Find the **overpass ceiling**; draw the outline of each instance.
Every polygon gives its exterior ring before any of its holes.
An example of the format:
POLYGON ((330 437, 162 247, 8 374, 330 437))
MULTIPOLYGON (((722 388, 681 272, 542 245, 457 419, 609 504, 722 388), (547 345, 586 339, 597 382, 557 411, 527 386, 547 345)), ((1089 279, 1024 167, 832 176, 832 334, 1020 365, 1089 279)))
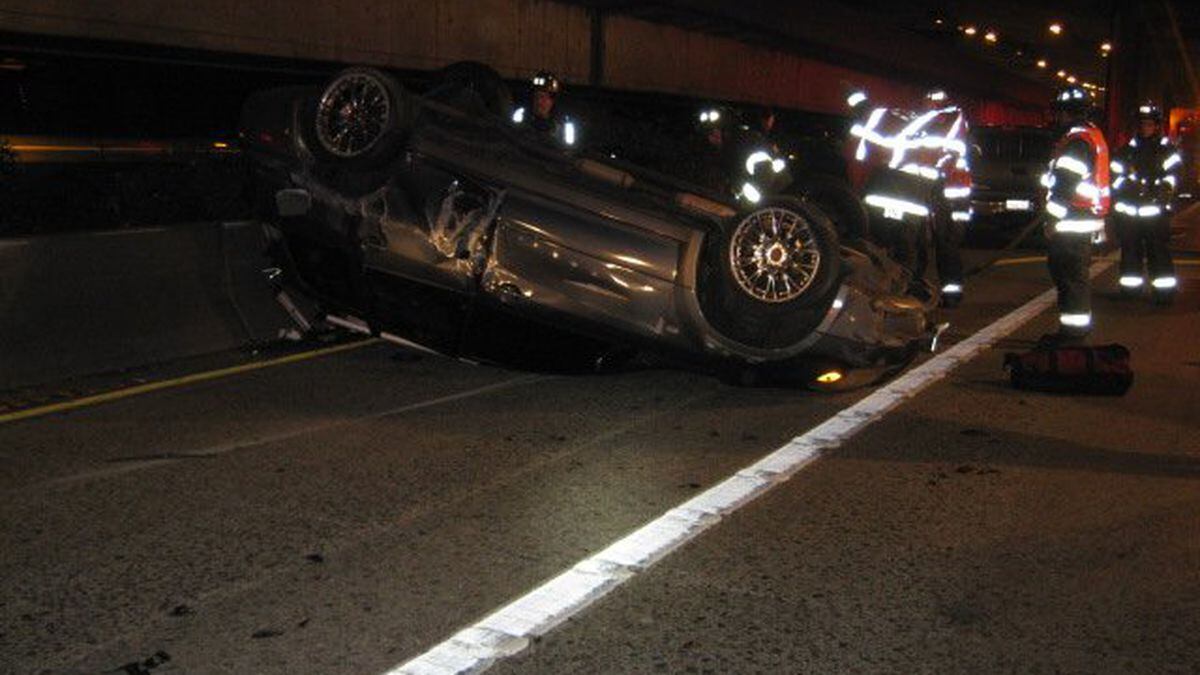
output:
MULTIPOLYGON (((1058 70, 1102 87, 1108 66, 1100 45, 1112 37, 1114 11, 1121 0, 1059 0, 1051 3, 1032 0, 907 0, 838 0, 823 2, 776 0, 652 0, 645 2, 622 0, 572 0, 579 4, 825 58, 853 67, 894 74, 911 80, 940 83, 969 91, 972 87, 1013 92, 1034 86, 1041 90, 1059 86, 1058 70), (1061 22, 1064 31, 1055 37, 1047 28, 1053 21, 1061 22), (988 30, 997 31, 995 43, 983 39, 988 30), (897 43, 904 43, 902 58, 893 58, 899 53, 897 43), (976 27, 975 36, 966 35, 965 28, 976 27), (1036 63, 1044 58, 1048 66, 1042 70, 1036 63)), ((1150 0, 1136 4, 1139 26, 1154 39, 1169 43, 1176 59, 1167 67, 1182 66, 1200 50, 1200 4, 1167 0, 1150 0), (1171 27, 1171 15, 1178 21, 1180 41, 1171 27)))

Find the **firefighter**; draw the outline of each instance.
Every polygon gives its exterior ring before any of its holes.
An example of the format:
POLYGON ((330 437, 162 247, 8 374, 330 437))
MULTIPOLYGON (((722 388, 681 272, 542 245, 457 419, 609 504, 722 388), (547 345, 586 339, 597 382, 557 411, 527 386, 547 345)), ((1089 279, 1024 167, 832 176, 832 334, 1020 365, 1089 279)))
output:
POLYGON ((971 182, 965 139, 967 128, 962 109, 950 103, 944 91, 934 90, 926 94, 924 110, 920 112, 898 108, 870 107, 865 92, 854 92, 846 99, 857 117, 850 134, 856 139, 854 155, 857 180, 862 186, 863 198, 876 224, 877 235, 888 245, 897 261, 909 271, 911 291, 920 295, 925 293, 924 279, 930 248, 934 248, 944 304, 951 307, 962 301, 963 277, 960 248, 963 233, 971 215, 969 202, 971 182))
POLYGON ((922 282, 928 259, 927 220, 930 214, 927 206, 932 188, 929 176, 923 178, 891 164, 906 129, 913 120, 913 113, 905 109, 871 104, 865 91, 854 91, 846 99, 855 118, 850 130, 853 158, 849 172, 852 183, 862 196, 871 218, 871 234, 909 274, 909 291, 925 297, 926 290, 922 282))
POLYGON ((1057 123, 1064 133, 1056 145, 1042 182, 1047 191, 1045 205, 1049 271, 1057 288, 1060 325, 1057 333, 1047 336, 1048 341, 1076 341, 1089 334, 1092 327, 1089 268, 1093 241, 1101 240, 1110 202, 1109 153, 1103 134, 1090 120, 1094 107, 1092 96, 1084 88, 1072 86, 1059 91, 1054 103, 1057 123))
POLYGON ((710 106, 701 110, 698 116, 698 129, 703 139, 703 146, 699 182, 724 195, 733 196, 746 206, 754 206, 768 196, 782 192, 791 181, 786 160, 778 156, 772 144, 758 132, 738 122, 735 113, 727 107, 710 106))
POLYGON ((1137 133, 1126 146, 1119 150, 1110 165, 1114 178, 1113 187, 1116 231, 1121 244, 1120 284, 1123 295, 1138 294, 1147 284, 1147 271, 1153 299, 1159 304, 1169 304, 1174 295, 1177 282, 1169 249, 1170 225, 1172 202, 1179 179, 1178 175, 1182 162, 1180 152, 1163 133, 1161 109, 1152 104, 1139 106, 1137 114, 1138 126, 1137 133))
POLYGON ((937 115, 929 125, 927 135, 919 140, 926 146, 927 159, 937 171, 938 180, 930 210, 932 234, 935 262, 941 288, 941 304, 953 308, 962 302, 965 286, 961 247, 968 226, 972 217, 970 199, 973 184, 965 140, 969 130, 965 115, 961 107, 952 102, 944 91, 939 89, 926 93, 926 109, 936 111, 937 115))
POLYGON ((575 121, 556 110, 557 99, 563 88, 561 81, 552 73, 540 70, 531 80, 531 94, 528 108, 524 106, 516 108, 511 117, 513 124, 520 126, 527 126, 543 134, 568 150, 578 146, 578 127, 575 121))

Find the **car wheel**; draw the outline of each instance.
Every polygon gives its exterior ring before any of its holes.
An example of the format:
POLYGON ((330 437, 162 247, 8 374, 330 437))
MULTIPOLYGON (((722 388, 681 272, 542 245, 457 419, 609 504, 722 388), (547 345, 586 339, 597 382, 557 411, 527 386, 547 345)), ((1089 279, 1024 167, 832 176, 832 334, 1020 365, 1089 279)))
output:
POLYGON ((435 88, 445 88, 468 92, 474 95, 486 110, 493 115, 506 118, 512 111, 512 98, 510 90, 498 72, 483 63, 471 61, 451 63, 436 74, 435 81, 435 88))
POLYGON ((356 67, 341 72, 330 81, 310 110, 305 126, 311 129, 311 137, 305 140, 318 159, 354 168, 371 168, 394 156, 410 127, 413 116, 410 99, 393 77, 376 69, 356 67))
POLYGON ((706 251, 706 263, 699 290, 703 310, 710 323, 726 337, 748 346, 761 349, 777 349, 789 347, 805 339, 824 319, 838 290, 841 262, 838 237, 828 219, 810 204, 792 199, 782 198, 768 201, 754 210, 727 221, 706 251))
POLYGON ((869 232, 869 214, 865 206, 848 185, 831 177, 817 174, 810 174, 796 179, 795 190, 798 195, 813 203, 828 216, 838 234, 843 240, 856 239, 867 236, 869 232))

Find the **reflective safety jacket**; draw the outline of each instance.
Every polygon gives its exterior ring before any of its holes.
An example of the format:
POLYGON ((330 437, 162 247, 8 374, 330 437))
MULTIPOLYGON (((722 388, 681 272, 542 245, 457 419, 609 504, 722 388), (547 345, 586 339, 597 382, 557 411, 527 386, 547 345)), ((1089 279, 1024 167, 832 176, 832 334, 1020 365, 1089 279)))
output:
POLYGON ((512 112, 511 121, 516 126, 526 126, 548 136, 566 148, 577 147, 579 130, 577 124, 569 117, 555 115, 549 118, 540 118, 532 114, 524 107, 518 107, 512 112))
POLYGON ((1111 197, 1109 151, 1102 133, 1096 126, 1089 123, 1069 130, 1056 145, 1046 173, 1042 178, 1042 184, 1047 190, 1045 210, 1052 220, 1054 231, 1061 233, 1096 234, 1104 229, 1104 219, 1109 212, 1111 197))
POLYGON ((781 194, 790 184, 792 179, 786 160, 777 155, 773 145, 759 133, 744 126, 732 126, 724 130, 722 143, 718 146, 711 145, 706 139, 697 138, 698 149, 694 154, 697 160, 694 175, 687 176, 693 181, 723 195, 734 197, 749 204, 755 204, 770 196, 781 194))
POLYGON ((1150 138, 1135 138, 1117 152, 1110 166, 1115 179, 1112 186, 1115 200, 1114 210, 1122 216, 1134 218, 1152 218, 1162 216, 1171 210, 1173 197, 1178 186, 1179 173, 1183 163, 1180 151, 1165 137, 1156 135, 1150 138))
POLYGON ((881 210, 887 218, 902 219, 906 216, 927 217, 932 213, 934 199, 941 196, 950 207, 951 217, 957 221, 969 221, 971 216, 970 203, 972 180, 966 149, 967 122, 962 110, 955 105, 918 113, 894 108, 874 108, 853 125, 850 132, 856 143, 854 157, 865 169, 864 200, 868 206, 881 210), (905 174, 909 179, 886 177, 887 172, 905 174))

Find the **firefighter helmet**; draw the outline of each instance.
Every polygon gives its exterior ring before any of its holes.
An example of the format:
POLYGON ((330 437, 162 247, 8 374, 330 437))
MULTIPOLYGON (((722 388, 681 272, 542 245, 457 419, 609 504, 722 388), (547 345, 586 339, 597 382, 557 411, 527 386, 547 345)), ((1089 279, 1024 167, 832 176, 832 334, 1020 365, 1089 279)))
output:
POLYGON ((949 94, 943 88, 935 88, 926 92, 924 99, 927 106, 934 108, 948 106, 951 102, 949 94))
POLYGON ((555 74, 548 71, 540 71, 532 78, 531 83, 534 91, 543 91, 555 96, 560 93, 562 88, 562 84, 555 74))
POLYGON ((723 106, 706 106, 699 111, 698 116, 698 125, 701 129, 706 130, 716 128, 724 128, 731 124, 735 121, 735 115, 732 110, 723 106))
POLYGON ((1060 90, 1055 97, 1054 108, 1061 111, 1075 113, 1086 114, 1091 112, 1095 104, 1093 95, 1081 86, 1069 86, 1060 90))
POLYGON ((1150 120, 1161 124, 1163 120, 1163 115, 1162 111, 1158 106, 1151 102, 1147 102, 1139 105, 1136 116, 1139 121, 1150 120))

